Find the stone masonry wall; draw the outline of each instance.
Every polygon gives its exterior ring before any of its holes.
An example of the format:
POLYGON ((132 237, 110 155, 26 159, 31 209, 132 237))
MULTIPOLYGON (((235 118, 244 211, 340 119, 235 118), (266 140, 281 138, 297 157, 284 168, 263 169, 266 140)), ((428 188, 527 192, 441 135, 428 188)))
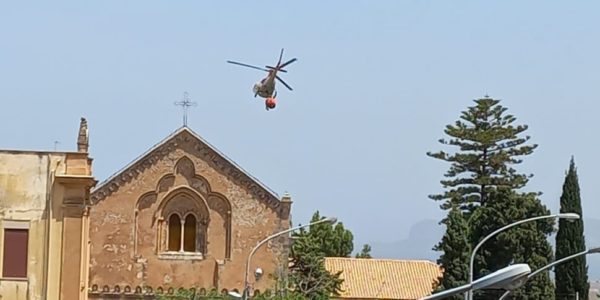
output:
MULTIPOLYGON (((275 232, 289 228, 289 204, 280 201, 188 131, 183 130, 131 166, 103 184, 92 193, 92 207, 90 213, 90 237, 91 243, 90 266, 90 286, 109 287, 119 286, 164 288, 175 287, 238 290, 242 289, 246 259, 250 250, 263 238, 275 232), (205 247, 201 257, 164 255, 165 211, 193 211, 206 228, 205 247)), ((277 272, 287 253, 285 239, 280 239, 259 250, 252 259, 251 272, 258 267, 262 268, 265 275, 277 272)), ((271 287, 273 283, 268 276, 264 276, 252 287, 261 290, 271 287)), ((254 282, 252 275, 250 282, 254 282)))

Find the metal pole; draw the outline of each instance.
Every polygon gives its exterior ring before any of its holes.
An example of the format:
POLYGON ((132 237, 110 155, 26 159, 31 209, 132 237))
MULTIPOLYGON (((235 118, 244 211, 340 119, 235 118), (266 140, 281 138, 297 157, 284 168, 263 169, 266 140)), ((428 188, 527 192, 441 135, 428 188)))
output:
MULTIPOLYGON (((555 218, 560 215, 556 214, 553 215, 540 216, 522 220, 505 226, 491 233, 478 243, 472 252, 471 255, 469 267, 469 279, 468 283, 471 284, 473 281, 473 268, 475 255, 478 249, 488 240, 500 232, 520 224, 532 221, 550 218, 555 218)), ((472 300, 473 292, 470 290, 465 293, 465 300, 472 300)))
POLYGON ((244 288, 242 296, 242 300, 247 300, 249 295, 248 296, 249 291, 248 286, 248 275, 250 272, 250 262, 251 258, 254 254, 258 248, 270 240, 284 234, 306 227, 317 224, 325 222, 335 223, 337 220, 334 218, 326 218, 315 222, 304 225, 302 225, 282 231, 271 235, 259 242, 251 251, 246 261, 246 268, 244 280, 244 288))

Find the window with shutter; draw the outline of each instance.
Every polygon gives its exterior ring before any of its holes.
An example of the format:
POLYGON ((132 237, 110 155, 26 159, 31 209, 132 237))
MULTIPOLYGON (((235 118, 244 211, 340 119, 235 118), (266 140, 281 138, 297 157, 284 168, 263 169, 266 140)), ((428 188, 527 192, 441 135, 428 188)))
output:
POLYGON ((2 271, 2 277, 7 278, 27 278, 27 263, 28 241, 28 229, 5 229, 4 231, 2 271))

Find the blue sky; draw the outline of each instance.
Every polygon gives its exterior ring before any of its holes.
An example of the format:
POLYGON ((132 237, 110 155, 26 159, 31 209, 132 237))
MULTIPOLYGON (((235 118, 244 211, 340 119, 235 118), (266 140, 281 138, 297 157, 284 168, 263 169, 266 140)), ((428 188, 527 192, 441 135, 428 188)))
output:
POLYGON ((198 105, 190 110, 189 126, 279 194, 292 193, 294 222, 305 222, 315 210, 340 218, 354 233, 357 244, 404 240, 413 224, 426 219, 440 220, 444 213, 426 195, 441 191, 439 181, 448 165, 425 156, 426 151, 443 149, 436 141, 443 136, 444 126, 455 121, 472 100, 486 94, 503 100, 502 104, 523 123, 530 125, 528 133, 540 148, 517 169, 535 175, 527 189, 545 192, 541 199, 555 212, 571 154, 575 156, 579 172, 585 217, 600 218, 600 190, 594 170, 600 169, 597 135, 598 86, 600 65, 600 23, 598 2, 518 1, 236 1, 90 1, 54 2, 2 2, 0 9, 0 148, 52 150, 57 140, 59 150, 74 150, 79 116, 88 118, 95 176, 103 180, 182 125, 180 108, 173 105, 186 90, 198 105), (286 48, 285 58, 298 57, 282 77, 295 89, 291 92, 280 88, 277 110, 266 112, 261 99, 252 97, 251 87, 264 73, 224 63, 230 59, 258 65, 275 64, 280 48, 286 48))

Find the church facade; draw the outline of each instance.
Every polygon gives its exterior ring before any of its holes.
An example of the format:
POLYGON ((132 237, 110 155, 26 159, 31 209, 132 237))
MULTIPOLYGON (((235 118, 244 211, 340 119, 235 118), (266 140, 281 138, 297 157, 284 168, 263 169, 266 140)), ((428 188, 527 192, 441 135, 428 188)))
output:
MULTIPOLYGON (((188 128, 183 126, 111 177, 96 186, 90 195, 89 228, 90 249, 89 260, 89 298, 100 298, 108 294, 165 292, 181 288, 201 290, 234 291, 242 292, 246 261, 251 249, 264 238, 274 233, 290 228, 291 199, 287 195, 281 198, 188 128)), ((286 273, 289 241, 285 236, 264 245, 251 260, 249 282, 251 289, 261 291, 272 287, 274 282, 270 274, 280 277, 286 273), (253 276, 259 267, 266 276, 253 276)))

